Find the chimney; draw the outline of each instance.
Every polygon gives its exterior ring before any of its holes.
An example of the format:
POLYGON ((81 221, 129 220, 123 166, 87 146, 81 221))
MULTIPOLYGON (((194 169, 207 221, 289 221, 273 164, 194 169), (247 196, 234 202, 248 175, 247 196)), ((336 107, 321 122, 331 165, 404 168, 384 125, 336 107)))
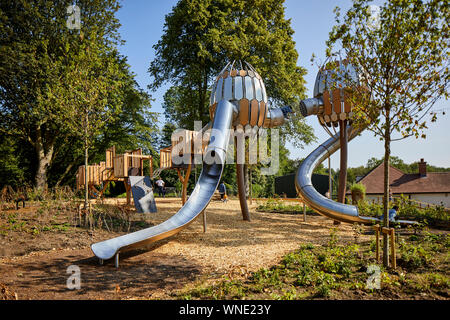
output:
POLYGON ((426 161, 425 163, 423 157, 418 164, 419 166, 419 173, 420 177, 425 177, 427 176, 426 161))

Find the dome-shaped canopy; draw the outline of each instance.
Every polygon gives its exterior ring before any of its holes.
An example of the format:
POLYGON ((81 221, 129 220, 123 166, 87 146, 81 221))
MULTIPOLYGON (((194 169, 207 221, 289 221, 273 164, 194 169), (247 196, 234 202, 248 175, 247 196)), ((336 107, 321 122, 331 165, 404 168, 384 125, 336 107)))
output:
POLYGON ((356 68, 345 60, 335 61, 327 63, 325 67, 319 70, 316 79, 314 89, 314 98, 322 98, 323 102, 323 112, 317 115, 321 124, 336 125, 339 120, 349 119, 352 114, 351 112, 352 108, 350 100, 351 89, 350 85, 353 87, 359 87, 361 82, 356 68))
POLYGON ((268 110, 267 103, 267 96, 265 86, 261 77, 248 62, 234 61, 232 63, 228 63, 218 75, 212 88, 210 102, 210 118, 213 119, 215 110, 217 103, 223 99, 233 102, 239 110, 239 124, 244 126, 248 124, 252 126, 263 126, 268 110))

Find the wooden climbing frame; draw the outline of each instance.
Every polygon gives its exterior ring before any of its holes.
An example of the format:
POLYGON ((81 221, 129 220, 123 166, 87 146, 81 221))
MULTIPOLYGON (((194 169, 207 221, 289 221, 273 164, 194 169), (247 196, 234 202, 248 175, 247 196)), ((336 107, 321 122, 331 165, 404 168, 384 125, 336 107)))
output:
MULTIPOLYGON (((87 168, 87 175, 89 194, 95 198, 102 197, 104 192, 111 181, 123 181, 124 183, 127 195, 127 204, 131 204, 131 188, 128 183, 128 176, 144 175, 144 161, 149 160, 150 176, 153 175, 152 155, 144 155, 141 148, 130 151, 127 151, 123 154, 116 155, 115 145, 114 146, 106 150, 106 160, 98 164, 88 165, 87 168), (96 188, 101 185, 101 188, 96 188)), ((85 185, 85 166, 83 165, 78 168, 76 179, 76 184, 77 190, 84 189, 85 185)))

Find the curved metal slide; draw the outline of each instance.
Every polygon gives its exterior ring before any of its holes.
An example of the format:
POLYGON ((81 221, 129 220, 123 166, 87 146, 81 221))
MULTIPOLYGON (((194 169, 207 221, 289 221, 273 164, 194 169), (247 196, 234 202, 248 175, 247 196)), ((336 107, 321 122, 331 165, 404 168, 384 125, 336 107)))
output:
MULTIPOLYGON (((353 205, 349 205, 333 201, 319 193, 313 186, 311 180, 312 175, 315 168, 340 148, 339 132, 330 138, 313 151, 301 164, 296 174, 295 181, 297 191, 301 196, 306 204, 311 208, 320 214, 341 222, 370 224, 383 222, 380 218, 360 216, 358 211, 358 207, 353 205)), ((347 126, 347 134, 349 142, 360 133, 350 126, 347 126)), ((395 220, 395 223, 406 224, 415 224, 418 222, 405 220, 395 220)), ((305 112, 304 116, 310 115, 305 112)))
POLYGON ((233 119, 233 104, 225 100, 221 100, 218 104, 215 112, 210 139, 203 162, 203 167, 196 186, 186 203, 177 213, 167 220, 160 224, 152 227, 128 234, 104 241, 92 244, 91 247, 93 253, 102 261, 116 256, 116 268, 118 265, 118 253, 148 244, 171 236, 177 233, 190 224, 206 207, 209 203, 219 183, 224 167, 231 126, 233 119))

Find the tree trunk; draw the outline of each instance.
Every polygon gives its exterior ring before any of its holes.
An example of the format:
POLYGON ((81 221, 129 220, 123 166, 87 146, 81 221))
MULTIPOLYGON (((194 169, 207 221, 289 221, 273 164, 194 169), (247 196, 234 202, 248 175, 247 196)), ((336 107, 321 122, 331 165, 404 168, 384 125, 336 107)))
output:
POLYGON ((85 147, 84 145, 85 151, 84 161, 85 169, 85 192, 84 207, 86 211, 88 208, 89 197, 88 190, 88 152, 87 137, 85 137, 85 147))
POLYGON ((85 124, 84 141, 85 157, 84 161, 85 165, 85 192, 84 207, 86 211, 88 208, 89 201, 88 186, 88 126, 89 120, 87 111, 86 110, 85 119, 85 124))
MULTIPOLYGON (((347 174, 348 152, 348 148, 347 125, 347 120, 339 120, 340 130, 340 169, 339 174, 338 197, 338 202, 345 203, 346 186, 347 174)), ((334 225, 338 225, 341 223, 338 221, 334 221, 334 225)))
MULTIPOLYGON (((391 131, 390 124, 389 109, 386 113, 386 120, 385 135, 384 137, 385 141, 384 172, 384 186, 383 209, 384 214, 383 225, 384 227, 389 228, 389 194, 390 162, 390 139, 391 131)), ((383 264, 385 267, 389 267, 389 238, 388 234, 383 233, 383 264)))
POLYGON ((35 187, 38 189, 43 190, 47 189, 47 170, 50 164, 53 154, 54 149, 53 142, 51 142, 46 146, 44 145, 44 141, 42 136, 42 132, 40 128, 37 128, 37 136, 35 144, 35 148, 38 161, 37 171, 35 178, 35 187))
POLYGON ((245 164, 243 165, 244 177, 245 195, 245 196, 248 200, 250 192, 249 189, 249 169, 247 164, 245 164))

